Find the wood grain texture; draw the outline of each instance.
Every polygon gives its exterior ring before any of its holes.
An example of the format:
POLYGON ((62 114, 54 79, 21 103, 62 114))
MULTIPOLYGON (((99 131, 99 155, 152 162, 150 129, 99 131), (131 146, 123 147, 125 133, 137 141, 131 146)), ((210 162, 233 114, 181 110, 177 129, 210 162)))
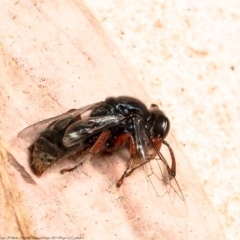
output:
MULTIPOLYGON (((2 236, 15 235, 52 237, 53 236, 82 236, 86 239, 118 239, 225 239, 213 209, 188 163, 172 136, 168 137, 177 157, 177 178, 186 198, 188 213, 186 218, 179 217, 171 213, 171 209, 163 209, 165 205, 156 208, 147 195, 143 172, 139 171, 126 181, 120 190, 116 189, 115 184, 121 174, 125 163, 121 155, 115 155, 101 161, 94 161, 86 163, 84 167, 70 174, 60 175, 59 170, 70 163, 64 161, 55 166, 40 178, 36 178, 31 172, 29 167, 26 142, 16 138, 17 133, 24 127, 38 121, 64 112, 69 109, 78 107, 102 100, 109 96, 125 95, 136 96, 148 105, 151 103, 142 84, 134 74, 105 34, 98 23, 80 1, 47 1, 37 2, 23 1, 16 3, 12 1, 2 1, 1 17, 0 34, 1 57, 0 62, 1 78, 0 82, 1 112, 0 134, 1 158, 0 170, 1 178, 1 226, 0 231, 2 236), (36 184, 30 184, 25 181, 20 172, 9 163, 8 153, 29 173, 36 184)), ((175 204, 176 210, 181 211, 175 204)))

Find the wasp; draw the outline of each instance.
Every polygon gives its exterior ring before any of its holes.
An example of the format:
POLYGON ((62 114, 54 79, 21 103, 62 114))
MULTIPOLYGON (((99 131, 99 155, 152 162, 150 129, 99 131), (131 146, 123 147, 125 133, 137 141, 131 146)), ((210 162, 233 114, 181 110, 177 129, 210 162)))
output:
MULTIPOLYGON (((170 127, 170 121, 155 103, 150 105, 152 106, 148 109, 145 104, 136 98, 125 96, 109 97, 104 101, 99 102, 77 109, 73 109, 60 115, 41 121, 30 126, 21 131, 18 135, 20 137, 26 137, 34 135, 35 139, 30 148, 30 156, 31 168, 36 175, 41 176, 48 168, 62 159, 74 154, 80 155, 80 161, 74 167, 67 169, 62 169, 60 173, 70 172, 79 167, 98 153, 107 152, 112 153, 127 145, 130 153, 130 157, 127 162, 126 168, 121 177, 116 184, 117 188, 121 186, 125 178, 130 176, 138 168, 143 167, 147 177, 152 184, 157 181, 161 182, 166 188, 162 195, 171 190, 179 196, 184 201, 184 197, 175 177, 176 175, 176 163, 174 154, 172 149, 165 139, 167 137, 170 127), (171 158, 171 164, 168 164, 160 150, 163 143, 169 151, 171 158), (81 158, 83 152, 88 153, 81 158), (154 161, 155 165, 151 165, 154 161)), ((154 187, 157 194, 158 190, 154 187)))

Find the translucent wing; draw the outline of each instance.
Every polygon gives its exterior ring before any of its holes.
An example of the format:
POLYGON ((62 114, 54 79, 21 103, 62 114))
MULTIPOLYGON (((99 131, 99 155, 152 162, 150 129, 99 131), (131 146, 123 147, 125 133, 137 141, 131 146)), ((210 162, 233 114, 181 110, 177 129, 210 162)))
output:
POLYGON ((171 161, 169 164, 162 154, 157 149, 148 135, 142 122, 139 118, 134 120, 135 135, 135 139, 138 151, 140 154, 142 159, 142 163, 147 181, 149 186, 148 189, 150 194, 150 198, 156 206, 173 215, 181 216, 183 217, 187 215, 187 208, 183 194, 176 179, 169 174, 167 167, 171 165, 171 161))
POLYGON ((69 122, 72 119, 100 105, 103 102, 99 102, 97 103, 91 104, 81 108, 77 109, 73 109, 67 112, 57 116, 43 120, 44 121, 41 121, 29 126, 18 133, 18 137, 24 138, 26 137, 30 137, 35 139, 38 138, 38 137, 42 131, 46 130, 52 123, 56 124, 60 121, 61 121, 60 127, 64 128, 69 122), (62 122, 61 120, 65 119, 62 122))
POLYGON ((80 120, 70 125, 66 131, 63 138, 63 143, 66 147, 70 147, 83 141, 87 138, 93 135, 117 125, 126 117, 123 116, 103 116, 99 117, 90 117, 84 120, 80 120))

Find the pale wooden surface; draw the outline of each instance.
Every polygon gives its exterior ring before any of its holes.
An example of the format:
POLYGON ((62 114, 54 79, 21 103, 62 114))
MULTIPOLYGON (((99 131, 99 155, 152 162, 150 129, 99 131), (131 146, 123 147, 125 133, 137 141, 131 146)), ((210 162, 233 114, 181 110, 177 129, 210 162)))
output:
MULTIPOLYGON (((116 173, 106 164, 89 172, 90 164, 86 165, 86 175, 79 170, 72 175, 62 177, 58 173, 60 166, 56 166, 40 179, 34 178, 36 186, 26 184, 19 175, 9 164, 6 155, 6 150, 10 151, 30 174, 24 142, 16 139, 17 132, 26 125, 76 107, 104 99, 108 95, 128 94, 137 96, 148 104, 152 101, 162 106, 172 122, 172 134, 178 139, 179 143, 188 159, 195 160, 191 164, 195 172, 198 166, 198 176, 208 180, 204 185, 208 192, 212 191, 212 203, 215 197, 216 209, 225 206, 229 207, 232 202, 225 200, 229 191, 227 177, 232 173, 225 168, 232 166, 230 160, 224 166, 221 151, 228 151, 231 145, 227 145, 228 138, 219 138, 215 141, 208 139, 209 135, 216 137, 210 130, 214 127, 218 129, 215 117, 206 117, 208 121, 202 125, 198 121, 203 121, 207 109, 212 107, 208 96, 208 101, 202 100, 196 105, 197 93, 206 86, 205 79, 210 79, 207 74, 202 76, 202 81, 197 91, 189 80, 198 75, 198 68, 204 56, 204 50, 191 48, 191 52, 183 52, 184 41, 177 42, 176 46, 169 40, 172 38, 178 41, 177 35, 172 36, 171 29, 176 26, 175 32, 182 32, 178 21, 164 20, 168 23, 165 35, 159 32, 157 46, 146 42, 148 35, 152 40, 162 28, 160 19, 154 24, 149 20, 153 12, 146 14, 147 25, 137 27, 137 34, 142 29, 148 29, 143 38, 135 34, 135 40, 140 49, 136 57, 130 55, 124 63, 101 29, 79 2, 64 2, 60 5, 54 1, 36 4, 28 1, 17 3, 7 1, 2 3, 1 26, 1 98, 2 102, 0 135, 1 139, 1 159, 2 193, 6 193, 6 186, 11 195, 1 195, 2 220, 2 230, 8 231, 10 225, 14 231, 19 231, 19 227, 8 223, 17 220, 23 233, 39 234, 54 233, 64 234, 69 233, 73 236, 84 232, 86 239, 99 239, 99 235, 107 240, 115 237, 119 239, 147 239, 151 237, 157 239, 218 239, 222 237, 217 221, 195 177, 196 173, 192 172, 186 160, 179 150, 176 151, 179 163, 178 178, 187 197, 189 215, 184 219, 164 214, 149 204, 139 185, 141 177, 141 171, 126 182, 126 188, 120 191, 115 190, 116 173), (131 64, 131 58, 139 68, 135 73, 143 73, 141 82, 132 73, 128 65, 131 64), (150 57, 156 66, 147 65, 142 59, 150 57), (165 54, 157 52, 156 47, 163 45, 165 54), (219 184, 226 188, 221 196, 215 193, 220 191, 219 184), (211 166, 213 157, 217 158, 217 168, 211 166), (152 47, 153 56, 147 50, 144 56, 144 51, 148 46, 152 47), (219 143, 229 147, 221 150, 219 143), (177 52, 179 57, 171 58, 177 52), (176 85, 176 78, 182 87, 176 85), (159 80, 154 80, 155 75, 159 76, 159 80), (206 156, 202 150, 208 151, 206 156), (190 59, 188 55, 195 55, 190 59), (88 16, 88 22, 84 17, 88 16)), ((125 12, 130 15, 123 15, 125 8, 118 6, 119 12, 118 17, 124 19, 129 24, 135 4, 125 12)), ((134 25, 125 25, 124 33, 132 41, 134 25)), ((161 14, 170 15, 183 12, 179 9, 175 13, 167 14, 167 10, 174 12, 174 6, 163 7, 161 14)), ((234 82, 237 71, 237 59, 229 67, 234 63, 234 70, 230 71, 234 82)), ((225 81, 226 77, 220 70, 215 72, 219 80, 225 81)), ((114 21, 110 19, 110 29, 116 30, 114 21)), ((155 8, 148 4, 144 6, 144 11, 155 8)), ((229 135, 237 133, 228 129, 229 135)), ((223 218, 228 216, 224 208, 223 218)), ((110 5, 106 1, 105 10, 110 5)), ((229 88, 219 88, 227 92, 229 88)), ((225 153, 225 160, 230 157, 225 153)), ((111 15, 117 20, 115 13, 111 15)), ((110 11, 105 16, 111 16, 110 11)), ((129 54, 129 48, 124 52, 129 54)), ((169 139, 174 145, 174 139, 169 139)), ((220 66, 225 66, 223 61, 220 66)), ((233 125, 236 129, 239 125, 233 125)))

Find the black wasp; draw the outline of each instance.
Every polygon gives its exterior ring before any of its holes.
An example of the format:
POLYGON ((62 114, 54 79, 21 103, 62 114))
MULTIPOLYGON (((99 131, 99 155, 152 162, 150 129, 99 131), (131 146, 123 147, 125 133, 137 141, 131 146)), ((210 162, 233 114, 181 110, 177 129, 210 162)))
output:
POLYGON ((142 166, 157 195, 163 195, 167 192, 171 191, 179 196, 184 202, 184 197, 175 178, 176 172, 176 164, 174 154, 170 146, 165 140, 170 128, 170 123, 168 119, 160 109, 153 103, 149 110, 142 102, 135 98, 124 96, 118 97, 109 97, 104 101, 96 103, 77 109, 73 109, 61 115, 41 121, 30 126, 20 132, 18 137, 26 137, 36 135, 36 139, 30 148, 31 154, 31 166, 35 174, 39 176, 52 165, 61 159, 73 154, 77 154, 81 157, 81 153, 88 152, 85 156, 81 158, 78 164, 72 168, 61 170, 61 173, 72 171, 97 154, 103 152, 113 152, 128 144, 130 152, 130 158, 127 163, 125 171, 117 183, 117 188, 122 185, 124 178, 128 177, 137 169, 142 166), (171 167, 167 162, 161 153, 160 150, 162 144, 166 145, 169 150, 171 157, 171 167), (153 185, 156 181, 161 183, 165 188, 161 194, 158 193, 157 187, 153 185), (84 118, 83 115, 89 111, 89 116, 84 118))

